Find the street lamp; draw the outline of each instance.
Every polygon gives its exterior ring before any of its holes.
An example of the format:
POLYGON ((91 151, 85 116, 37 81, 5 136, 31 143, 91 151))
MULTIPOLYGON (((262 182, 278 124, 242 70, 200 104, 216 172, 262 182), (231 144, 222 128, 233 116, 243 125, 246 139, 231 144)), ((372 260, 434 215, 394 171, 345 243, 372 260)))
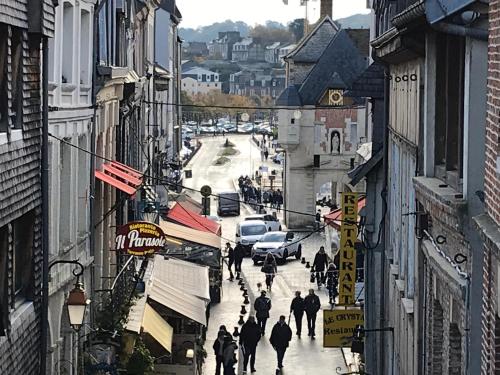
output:
POLYGON ((67 306, 69 318, 70 325, 75 331, 79 331, 83 323, 86 309, 90 301, 87 297, 82 283, 77 279, 74 289, 70 291, 67 301, 67 306))
POLYGON ((154 202, 147 202, 145 205, 143 212, 143 219, 148 222, 157 224, 156 223, 158 222, 159 214, 159 213, 154 202))

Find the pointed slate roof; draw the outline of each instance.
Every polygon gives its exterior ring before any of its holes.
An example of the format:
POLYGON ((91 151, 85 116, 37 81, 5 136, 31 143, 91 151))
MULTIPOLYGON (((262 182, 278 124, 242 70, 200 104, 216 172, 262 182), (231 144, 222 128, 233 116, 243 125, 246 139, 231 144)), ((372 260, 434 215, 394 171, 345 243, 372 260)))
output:
POLYGON ((335 34, 340 30, 340 27, 328 16, 316 25, 316 26, 311 32, 301 39, 297 45, 284 59, 292 59, 296 62, 309 62, 314 63, 319 59, 324 50, 324 48, 335 34))
POLYGON ((299 90, 299 94, 303 105, 316 105, 327 89, 332 88, 347 89, 364 70, 367 66, 367 60, 356 46, 345 30, 340 30, 333 38, 328 46, 324 51, 319 60, 303 82, 299 90))
POLYGON ((285 89, 276 101, 276 105, 279 106, 291 106, 289 107, 297 106, 301 106, 301 100, 298 91, 297 86, 293 85, 291 85, 285 89))
POLYGON ((367 97, 371 98, 380 99, 384 97, 384 68, 382 64, 378 62, 374 62, 353 82, 349 90, 345 95, 353 97, 367 97))

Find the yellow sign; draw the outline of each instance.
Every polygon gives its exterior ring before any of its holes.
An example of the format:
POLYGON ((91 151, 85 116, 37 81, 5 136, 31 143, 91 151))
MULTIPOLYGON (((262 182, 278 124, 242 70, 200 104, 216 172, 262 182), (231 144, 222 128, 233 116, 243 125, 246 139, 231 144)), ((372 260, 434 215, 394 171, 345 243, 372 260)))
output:
POLYGON ((323 347, 346 347, 351 345, 352 338, 356 325, 364 325, 364 320, 363 311, 360 309, 351 309, 347 310, 324 310, 323 313, 324 324, 323 347))
POLYGON ((342 193, 342 204, 341 208, 342 212, 342 219, 340 233, 339 277, 338 291, 339 293, 339 301, 338 305, 344 306, 355 305, 356 267, 356 255, 355 244, 357 239, 358 199, 358 193, 348 193, 342 193))

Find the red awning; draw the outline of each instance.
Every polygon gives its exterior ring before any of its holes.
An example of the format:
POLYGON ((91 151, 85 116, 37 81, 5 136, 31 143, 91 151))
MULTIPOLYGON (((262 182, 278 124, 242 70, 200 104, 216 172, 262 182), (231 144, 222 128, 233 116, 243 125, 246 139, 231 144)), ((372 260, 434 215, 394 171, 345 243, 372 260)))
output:
POLYGON ((130 195, 134 195, 142 183, 142 173, 126 165, 114 161, 110 163, 103 164, 102 171, 95 171, 95 177, 104 182, 130 195))
MULTIPOLYGON (((324 216, 325 223, 339 229, 342 222, 342 213, 341 209, 337 209, 324 216)), ((366 202, 366 198, 360 198, 358 202, 358 213, 364 207, 365 207, 366 202)), ((358 217, 358 224, 359 222, 359 215, 358 217)))
POLYGON ((221 225, 203 216, 189 210, 188 208, 184 207, 182 203, 178 202, 169 210, 167 217, 169 220, 194 229, 206 232, 215 233, 213 234, 221 235, 221 225))

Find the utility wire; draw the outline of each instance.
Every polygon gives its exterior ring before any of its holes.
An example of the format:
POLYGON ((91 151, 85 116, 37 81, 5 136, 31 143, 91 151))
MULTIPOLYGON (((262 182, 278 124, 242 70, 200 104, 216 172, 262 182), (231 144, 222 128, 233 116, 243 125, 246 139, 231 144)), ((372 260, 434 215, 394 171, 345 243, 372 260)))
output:
POLYGON ((334 107, 323 105, 315 106, 314 108, 299 106, 292 106, 294 107, 286 106, 238 106, 201 104, 186 104, 165 102, 151 101, 144 101, 145 104, 161 105, 179 107, 204 108, 228 109, 231 110, 253 110, 257 111, 262 110, 287 110, 298 111, 296 110, 305 111, 314 111, 318 109, 329 110, 336 110, 353 109, 364 108, 367 106, 361 105, 339 106, 334 107))

